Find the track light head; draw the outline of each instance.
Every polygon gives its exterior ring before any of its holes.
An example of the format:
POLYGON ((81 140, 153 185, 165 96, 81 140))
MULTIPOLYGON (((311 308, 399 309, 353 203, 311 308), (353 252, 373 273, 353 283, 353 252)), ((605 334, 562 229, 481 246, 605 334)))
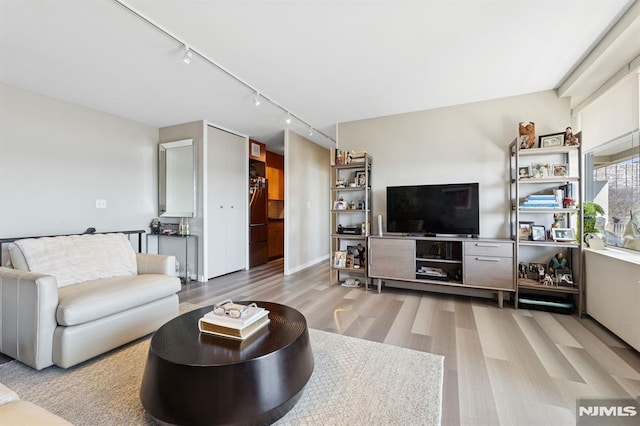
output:
POLYGON ((309 136, 313 136, 313 128, 310 126, 308 130, 308 134, 309 136))
POLYGON ((184 63, 189 64, 190 64, 193 56, 193 53, 191 49, 186 45, 184 47, 185 52, 182 60, 183 60, 184 63))
POLYGON ((290 125, 292 122, 292 118, 290 113, 287 113, 287 115, 285 121, 287 125, 290 125))
POLYGON ((253 100, 254 102, 254 106, 259 106, 261 102, 260 100, 260 96, 259 92, 255 92, 253 100))

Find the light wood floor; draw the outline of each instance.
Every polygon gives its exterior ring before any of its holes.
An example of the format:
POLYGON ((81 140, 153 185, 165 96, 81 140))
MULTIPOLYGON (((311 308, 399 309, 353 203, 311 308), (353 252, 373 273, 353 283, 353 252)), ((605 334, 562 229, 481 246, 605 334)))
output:
POLYGON ((591 319, 524 309, 498 308, 492 300, 387 288, 380 294, 360 288, 346 288, 330 284, 328 263, 315 266, 291 276, 283 276, 283 260, 277 260, 259 267, 183 287, 179 301, 197 304, 214 303, 223 299, 271 301, 289 305, 301 311, 307 319, 309 327, 445 356, 442 425, 575 425, 576 398, 584 397, 607 398, 637 398, 640 394, 640 355, 591 319))

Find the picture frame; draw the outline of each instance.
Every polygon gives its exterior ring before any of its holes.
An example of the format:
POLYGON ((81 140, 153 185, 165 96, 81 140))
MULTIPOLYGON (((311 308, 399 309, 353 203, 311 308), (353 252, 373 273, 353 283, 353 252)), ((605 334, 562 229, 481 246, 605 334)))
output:
POLYGON ((344 268, 346 267, 346 263, 347 253, 344 251, 336 251, 334 254, 334 259, 333 266, 337 268, 344 268))
POLYGON ((521 179, 531 178, 532 177, 531 172, 531 167, 529 166, 519 166, 518 169, 518 177, 521 179))
POLYGON ((544 135, 539 136, 539 148, 559 147, 565 145, 565 135, 564 131, 559 133, 556 133, 544 135))
POLYGON ((532 232, 532 227, 534 222, 528 221, 520 221, 518 225, 518 239, 522 241, 526 241, 531 240, 532 232))
POLYGON ((576 234, 574 228, 551 228, 551 236, 554 241, 561 242, 567 242, 576 240, 576 234))
POLYGON ((546 268, 545 264, 541 263, 529 263, 528 278, 533 280, 540 281, 541 277, 544 277, 546 269, 546 268))
POLYGON ((545 226, 539 225, 532 225, 531 230, 531 237, 532 241, 546 241, 546 230, 545 226))
POLYGON ((349 256, 353 256, 353 267, 360 266, 361 264, 360 254, 358 250, 357 246, 348 245, 346 250, 348 254, 347 261, 348 264, 349 262, 349 256))
POLYGON ((347 209, 347 205, 345 201, 343 200, 338 200, 336 201, 335 201, 333 206, 333 210, 345 210, 347 209))
POLYGON ((533 163, 531 166, 531 177, 533 178, 540 179, 547 178, 551 176, 551 167, 549 163, 533 163))
POLYGON ((366 176, 366 171, 364 170, 360 170, 355 172, 354 183, 355 181, 356 186, 360 187, 364 187, 365 186, 367 181, 366 176))
POLYGON ((570 269, 564 269, 559 269, 555 270, 556 285, 567 287, 574 287, 573 275, 570 269))
POLYGON ((568 176, 568 164, 554 164, 552 167, 552 173, 554 177, 563 177, 568 176))

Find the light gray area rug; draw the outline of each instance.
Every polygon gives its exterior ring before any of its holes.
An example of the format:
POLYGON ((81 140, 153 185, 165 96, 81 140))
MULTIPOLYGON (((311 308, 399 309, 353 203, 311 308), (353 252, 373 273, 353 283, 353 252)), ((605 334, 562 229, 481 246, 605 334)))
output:
MULTIPOLYGON (((315 361, 314 373, 295 407, 275 424, 279 425, 433 425, 440 424, 444 357, 436 355, 331 333, 309 329, 315 361)), ((145 412, 139 399, 139 390, 150 339, 144 338, 75 367, 65 370, 53 366, 38 372, 14 360, 0 366, 0 381, 18 393, 22 399, 38 404, 77 425, 143 425, 156 423, 145 412)))

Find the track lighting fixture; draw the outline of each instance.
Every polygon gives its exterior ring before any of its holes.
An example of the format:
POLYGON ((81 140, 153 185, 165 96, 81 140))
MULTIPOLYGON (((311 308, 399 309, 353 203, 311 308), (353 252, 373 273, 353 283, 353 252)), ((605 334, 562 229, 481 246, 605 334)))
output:
POLYGON ((207 64, 245 87, 253 93, 253 102, 256 107, 260 105, 263 99, 267 105, 274 106, 286 114, 285 123, 290 126, 294 119, 299 123, 301 128, 308 127, 308 136, 313 136, 315 131, 318 135, 326 139, 335 145, 337 140, 320 130, 314 129, 312 125, 300 117, 293 113, 273 99, 265 95, 261 95, 259 91, 249 83, 225 68, 202 52, 190 48, 185 41, 181 39, 166 29, 155 23, 150 19, 128 5, 122 0, 114 0, 114 2, 138 18, 145 23, 151 26, 171 39, 184 48, 183 63, 190 64, 195 52, 199 59, 199 63, 207 64))
POLYGON ((193 56, 193 52, 192 51, 189 47, 185 45, 184 48, 185 52, 182 60, 183 60, 184 63, 189 64, 190 64, 193 56))

